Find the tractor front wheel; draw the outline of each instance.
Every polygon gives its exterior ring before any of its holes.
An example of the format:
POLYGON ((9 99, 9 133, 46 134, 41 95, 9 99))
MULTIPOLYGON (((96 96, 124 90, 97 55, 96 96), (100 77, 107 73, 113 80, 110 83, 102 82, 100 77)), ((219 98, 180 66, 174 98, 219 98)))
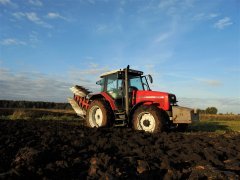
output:
POLYGON ((160 109, 155 106, 150 106, 142 105, 134 112, 133 117, 133 128, 136 130, 143 130, 147 132, 156 133, 154 132, 159 132, 163 131, 167 120, 163 110, 160 109))
POLYGON ((106 101, 100 100, 94 100, 90 105, 87 111, 86 121, 86 125, 89 127, 93 128, 94 127, 104 127, 110 124, 111 119, 111 115, 110 108, 106 101))

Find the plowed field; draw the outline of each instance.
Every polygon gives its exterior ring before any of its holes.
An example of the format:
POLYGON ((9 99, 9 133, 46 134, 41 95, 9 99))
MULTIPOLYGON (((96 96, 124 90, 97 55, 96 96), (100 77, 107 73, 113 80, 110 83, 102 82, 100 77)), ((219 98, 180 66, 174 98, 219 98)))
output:
POLYGON ((82 126, 76 121, 18 121, 0 120, 0 179, 25 179, 27 178, 42 179, 121 179, 125 178, 132 179, 203 179, 207 178, 216 179, 240 179, 240 133, 229 132, 224 134, 220 134, 203 132, 191 132, 185 133, 173 132, 154 134, 150 134, 138 131, 134 131, 128 128, 113 128, 91 129, 82 126))

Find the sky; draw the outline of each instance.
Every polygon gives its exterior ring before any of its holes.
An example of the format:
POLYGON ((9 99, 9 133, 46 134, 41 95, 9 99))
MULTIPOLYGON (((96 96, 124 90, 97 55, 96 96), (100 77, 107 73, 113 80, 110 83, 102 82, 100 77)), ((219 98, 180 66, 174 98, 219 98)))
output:
POLYGON ((69 88, 75 84, 82 85, 95 92, 99 89, 95 82, 99 79, 99 75, 107 71, 124 68, 128 65, 134 69, 140 70, 152 75, 154 81, 150 88, 154 90, 173 93, 178 97, 179 105, 204 109, 214 105, 220 113, 240 113, 240 0, 234 0, 0 0, 0 99, 67 102, 67 97, 72 96, 69 88))

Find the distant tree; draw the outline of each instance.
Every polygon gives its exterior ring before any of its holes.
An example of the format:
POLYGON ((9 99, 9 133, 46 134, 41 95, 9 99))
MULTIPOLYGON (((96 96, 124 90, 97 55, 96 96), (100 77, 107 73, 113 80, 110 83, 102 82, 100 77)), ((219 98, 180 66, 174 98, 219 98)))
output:
POLYGON ((207 108, 206 108, 205 112, 206 110, 206 114, 217 114, 218 111, 216 107, 209 107, 207 108))
POLYGON ((19 101, 17 106, 19 107, 17 108, 26 108, 25 105, 26 104, 25 101, 19 101))
POLYGON ((201 109, 197 109, 197 113, 201 114, 205 114, 206 112, 206 111, 201 109))
POLYGON ((0 108, 38 108, 55 109, 71 109, 71 105, 68 103, 58 103, 52 102, 34 101, 20 101, 4 100, 0 100, 0 108))

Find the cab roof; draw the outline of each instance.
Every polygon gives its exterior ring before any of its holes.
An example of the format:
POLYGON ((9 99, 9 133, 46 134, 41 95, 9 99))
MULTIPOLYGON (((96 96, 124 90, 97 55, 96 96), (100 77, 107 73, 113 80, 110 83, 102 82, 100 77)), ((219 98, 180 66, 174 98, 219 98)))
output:
MULTIPOLYGON (((104 78, 103 77, 111 75, 117 73, 124 73, 125 69, 121 69, 123 70, 120 69, 119 70, 115 70, 104 73, 100 75, 100 78, 104 78)), ((129 70, 129 74, 137 76, 139 75, 143 75, 143 72, 141 71, 130 69, 129 70)))

